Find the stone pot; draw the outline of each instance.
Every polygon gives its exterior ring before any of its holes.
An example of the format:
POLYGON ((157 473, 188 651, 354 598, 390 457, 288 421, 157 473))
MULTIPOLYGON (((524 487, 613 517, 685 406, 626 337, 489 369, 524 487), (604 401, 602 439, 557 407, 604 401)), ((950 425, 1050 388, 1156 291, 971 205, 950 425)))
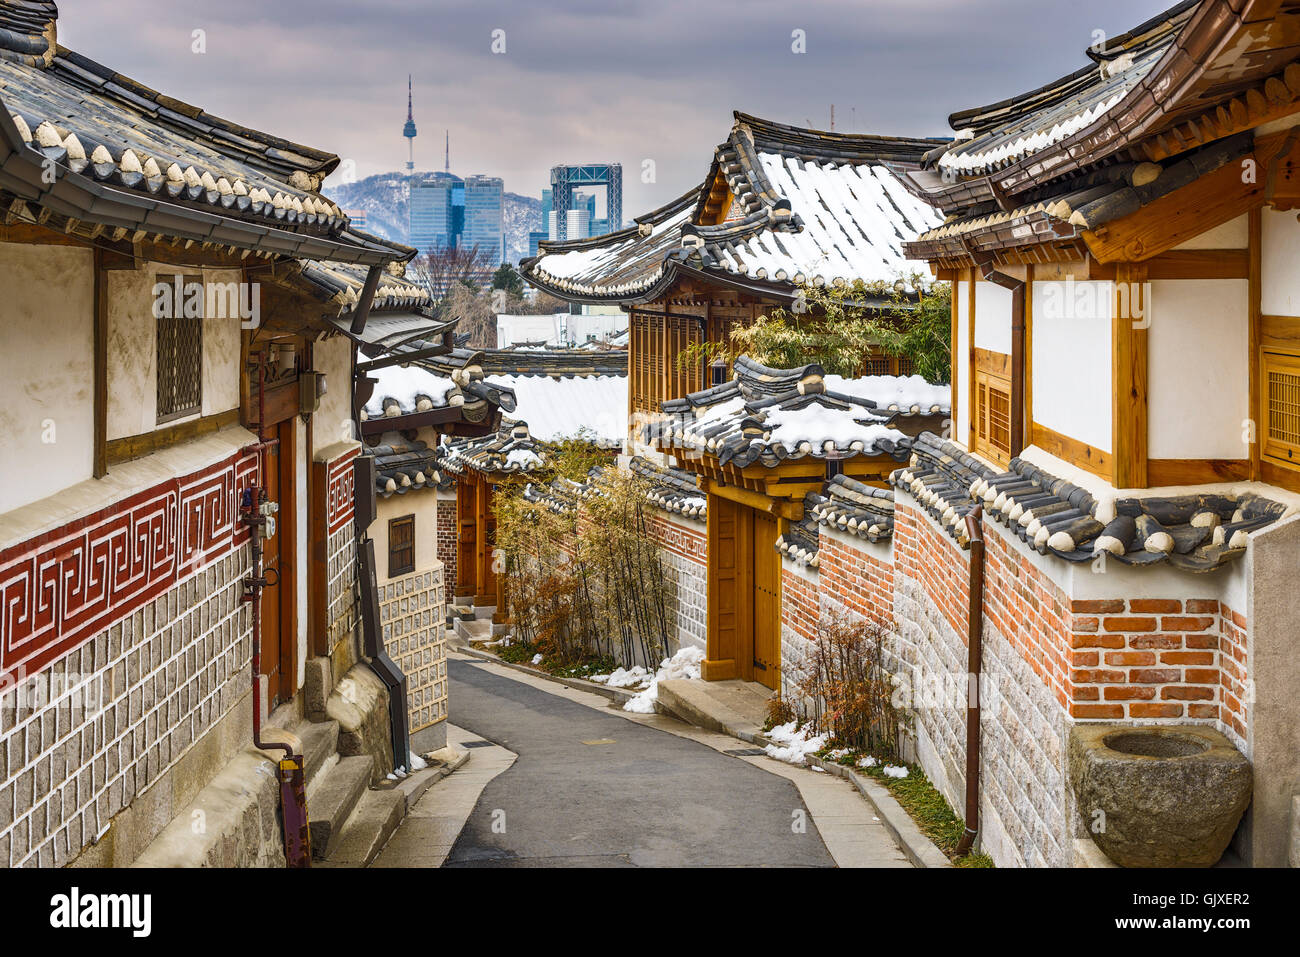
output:
POLYGON ((1069 775, 1086 831, 1109 858, 1123 867, 1210 867, 1222 857, 1251 799, 1253 773, 1249 762, 1222 733, 1209 728, 1194 726, 1157 726, 1088 725, 1074 726, 1068 745, 1069 775))

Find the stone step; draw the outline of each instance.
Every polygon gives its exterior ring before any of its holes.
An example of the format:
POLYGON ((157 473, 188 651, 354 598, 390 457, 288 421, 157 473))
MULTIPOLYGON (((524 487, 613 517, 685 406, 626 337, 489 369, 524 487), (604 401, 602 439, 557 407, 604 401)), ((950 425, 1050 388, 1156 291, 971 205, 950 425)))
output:
POLYGON ((693 679, 659 681, 658 687, 657 710, 674 716, 690 724, 709 730, 744 738, 759 733, 766 719, 767 700, 771 693, 759 686, 736 681, 729 681, 708 683, 693 679))
POLYGON ((457 638, 468 645, 475 642, 488 642, 493 640, 491 619, 483 620, 461 620, 456 621, 454 627, 457 638))
POLYGON ((364 793, 339 833, 337 841, 328 849, 323 863, 329 866, 360 867, 368 866, 377 857, 405 816, 407 808, 407 795, 396 788, 387 790, 369 790, 364 793))
POLYGON ((318 860, 326 857, 331 841, 339 836, 340 830, 367 790, 373 768, 373 758, 368 755, 342 758, 324 775, 309 801, 311 844, 314 858, 318 860))
POLYGON ((294 729, 294 733, 302 740, 305 760, 305 775, 307 784, 311 785, 316 778, 326 767, 327 763, 337 752, 339 732, 339 723, 331 720, 318 723, 304 722, 294 729))

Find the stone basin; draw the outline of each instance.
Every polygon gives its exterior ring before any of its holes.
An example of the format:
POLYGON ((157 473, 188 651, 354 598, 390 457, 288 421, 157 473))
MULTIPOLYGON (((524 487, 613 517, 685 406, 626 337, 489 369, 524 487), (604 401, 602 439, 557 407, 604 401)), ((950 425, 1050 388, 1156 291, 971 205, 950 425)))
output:
POLYGON ((1206 727, 1079 725, 1072 730, 1069 743, 1069 775, 1085 830, 1110 859, 1124 867, 1209 867, 1216 863, 1226 849, 1251 799, 1252 775, 1250 763, 1222 733, 1206 727))

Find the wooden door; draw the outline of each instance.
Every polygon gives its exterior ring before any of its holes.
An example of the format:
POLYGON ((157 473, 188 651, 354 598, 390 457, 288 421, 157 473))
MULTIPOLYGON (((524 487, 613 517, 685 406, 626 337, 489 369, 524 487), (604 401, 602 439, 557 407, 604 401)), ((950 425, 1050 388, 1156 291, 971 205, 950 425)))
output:
POLYGON ((749 614, 752 608, 749 595, 752 564, 749 560, 749 539, 753 523, 746 520, 747 510, 733 502, 710 494, 707 515, 709 567, 708 574, 707 647, 702 675, 707 680, 752 679, 752 655, 748 653, 749 614))
POLYGON ((457 521, 458 537, 456 597, 473 597, 476 593, 477 533, 477 521, 476 482, 467 478, 460 478, 457 484, 457 521))
POLYGON ((780 638, 781 616, 780 581, 781 570, 780 555, 775 546, 779 533, 777 518, 767 513, 749 510, 753 517, 753 657, 754 679, 772 690, 778 690, 780 683, 780 638))
POLYGON ((478 555, 477 590, 474 602, 476 606, 492 606, 497 602, 494 547, 495 535, 495 515, 493 509, 493 486, 487 481, 480 479, 477 486, 477 540, 478 555))

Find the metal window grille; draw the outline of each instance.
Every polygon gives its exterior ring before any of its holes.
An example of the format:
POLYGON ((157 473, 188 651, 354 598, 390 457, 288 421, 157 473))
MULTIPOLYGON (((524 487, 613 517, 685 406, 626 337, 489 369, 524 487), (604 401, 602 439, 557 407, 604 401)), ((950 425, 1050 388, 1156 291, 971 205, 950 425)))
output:
MULTIPOLYGON (((157 421, 161 423, 201 412, 202 399, 203 321, 201 308, 199 317, 186 317, 183 300, 172 304, 171 314, 157 318, 156 338, 157 342, 157 421)), ((190 289, 194 283, 202 288, 202 276, 187 276, 182 279, 185 289, 190 289)), ((159 282, 168 282, 170 278, 159 276, 159 282)))

